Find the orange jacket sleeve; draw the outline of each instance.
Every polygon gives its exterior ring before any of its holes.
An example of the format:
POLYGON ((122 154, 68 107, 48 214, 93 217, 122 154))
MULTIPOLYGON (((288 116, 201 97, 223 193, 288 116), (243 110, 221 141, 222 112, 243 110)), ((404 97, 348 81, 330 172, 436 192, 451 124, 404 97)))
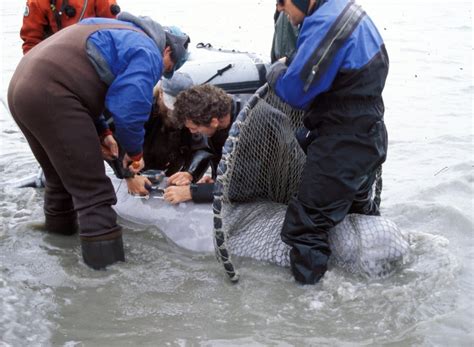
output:
MULTIPOLYGON (((20 36, 23 41, 23 53, 25 54, 33 47, 40 42, 45 38, 45 28, 50 25, 48 18, 43 8, 41 8, 41 4, 36 0, 27 0, 23 19, 23 23, 20 32, 20 36)), ((48 6, 45 10, 50 10, 48 6)))
MULTIPOLYGON (((23 53, 25 54, 34 46, 46 38, 46 34, 51 34, 57 32, 59 28, 56 23, 54 14, 50 6, 50 0, 27 0, 22 27, 20 31, 20 36, 24 42, 23 45, 23 53)), ((115 18, 120 11, 120 7, 117 5, 116 0, 69 0, 68 4, 76 10, 75 16, 69 17, 63 12, 60 16, 60 23, 62 28, 75 24, 81 19, 91 17, 100 17, 115 18)), ((57 0, 56 6, 59 12, 63 5, 63 0, 57 0)))
POLYGON ((95 12, 97 17, 115 18, 118 13, 120 12, 120 8, 115 0, 95 0, 95 12))

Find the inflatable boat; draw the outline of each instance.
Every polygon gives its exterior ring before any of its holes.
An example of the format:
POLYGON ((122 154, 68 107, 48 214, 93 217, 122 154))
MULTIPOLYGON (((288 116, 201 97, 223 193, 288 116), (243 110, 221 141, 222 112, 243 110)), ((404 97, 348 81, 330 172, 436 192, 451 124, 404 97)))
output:
POLYGON ((241 52, 234 50, 229 50, 214 48, 211 44, 199 43, 196 47, 190 50, 188 61, 181 67, 179 71, 190 75, 196 85, 209 83, 217 86, 223 89, 230 94, 243 94, 247 93, 252 94, 266 82, 266 73, 268 65, 264 62, 262 58, 255 54, 247 52, 241 52))

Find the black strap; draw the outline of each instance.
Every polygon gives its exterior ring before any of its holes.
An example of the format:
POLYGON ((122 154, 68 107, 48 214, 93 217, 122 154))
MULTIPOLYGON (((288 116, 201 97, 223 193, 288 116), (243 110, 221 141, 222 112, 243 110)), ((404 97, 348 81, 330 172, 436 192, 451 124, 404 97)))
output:
POLYGON ((50 7, 53 13, 54 18, 57 25, 58 30, 60 30, 62 29, 62 25, 61 21, 60 14, 57 9, 56 4, 56 0, 50 0, 50 7))
POLYGON ((215 74, 207 80, 201 84, 206 84, 208 83, 217 77, 222 75, 225 72, 233 67, 233 64, 228 64, 228 65, 222 68, 217 70, 216 74, 215 74))
POLYGON ((211 48, 212 46, 212 44, 208 43, 199 42, 196 46, 196 48, 211 48))

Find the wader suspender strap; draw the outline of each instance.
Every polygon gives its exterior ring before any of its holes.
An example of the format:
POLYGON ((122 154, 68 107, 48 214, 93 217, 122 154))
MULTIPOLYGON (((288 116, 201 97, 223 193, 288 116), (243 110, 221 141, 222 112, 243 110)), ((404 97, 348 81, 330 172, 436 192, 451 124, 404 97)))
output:
POLYGON ((56 4, 56 0, 50 0, 50 7, 53 13, 54 18, 57 25, 58 31, 62 29, 61 19, 60 18, 60 14, 57 9, 56 4))
POLYGON ((310 87, 321 77, 330 65, 334 56, 339 50, 353 32, 361 20, 366 14, 360 6, 351 1, 344 9, 330 29, 320 44, 313 53, 308 61, 304 66, 300 76, 304 82, 304 92, 307 92, 310 87))
MULTIPOLYGON (((55 0, 50 0, 50 7, 53 13, 55 21, 57 25, 58 31, 62 29, 62 24, 61 19, 60 17, 63 12, 65 7, 69 5, 68 4, 67 0, 65 0, 62 6, 61 11, 58 11, 57 6, 56 7, 57 1, 55 0)), ((88 5, 88 0, 85 0, 84 3, 81 13, 77 21, 78 22, 82 20, 84 16, 86 9, 88 5)))
POLYGON ((86 9, 88 5, 88 0, 85 0, 84 3, 80 16, 78 20, 78 22, 82 20, 84 16, 86 9))

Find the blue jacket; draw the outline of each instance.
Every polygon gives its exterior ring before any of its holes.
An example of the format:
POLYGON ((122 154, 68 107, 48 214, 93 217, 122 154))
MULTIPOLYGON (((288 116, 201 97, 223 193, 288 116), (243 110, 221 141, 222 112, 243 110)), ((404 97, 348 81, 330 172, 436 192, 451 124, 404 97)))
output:
MULTIPOLYGON (((162 55, 165 45, 165 35, 159 24, 143 17, 138 18, 126 13, 119 20, 102 18, 88 18, 82 21, 81 24, 120 24, 139 29, 141 31, 118 29, 105 29, 97 31, 88 38, 86 45, 86 49, 90 59, 102 81, 108 85, 108 89, 105 101, 105 107, 112 117, 115 125, 115 134, 119 142, 129 156, 134 156, 142 153, 144 134, 144 123, 147 121, 152 108, 153 98, 153 88, 160 79, 163 73, 163 60, 162 55)), ((102 127, 106 126, 102 122, 102 127)))
POLYGON ((329 93, 343 97, 380 97, 388 71, 388 60, 382 39, 374 24, 361 8, 353 8, 352 2, 348 0, 323 0, 312 14, 305 18, 301 26, 297 44, 297 52, 285 73, 278 78, 275 85, 275 91, 282 99, 294 107, 307 110, 316 101, 318 96, 329 93))

